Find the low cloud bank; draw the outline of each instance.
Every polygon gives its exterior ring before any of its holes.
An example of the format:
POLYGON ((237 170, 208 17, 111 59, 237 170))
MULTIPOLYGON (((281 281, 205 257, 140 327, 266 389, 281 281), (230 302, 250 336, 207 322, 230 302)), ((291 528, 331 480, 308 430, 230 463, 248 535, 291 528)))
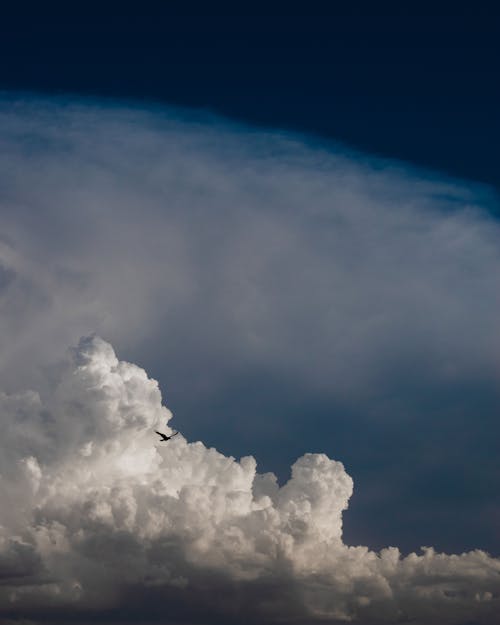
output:
POLYGON ((273 473, 259 474, 252 456, 236 460, 198 442, 189 442, 180 434, 165 444, 157 443, 155 429, 169 432, 170 411, 163 405, 158 385, 139 366, 118 360, 110 344, 95 336, 83 338, 62 365, 54 369, 42 395, 32 391, 0 396, 2 427, 0 452, 0 622, 52 623, 56 622, 269 623, 334 623, 339 622, 494 625, 500 612, 500 561, 479 550, 448 556, 428 548, 403 558, 394 546, 376 553, 363 546, 347 546, 342 539, 342 515, 353 492, 353 483, 342 464, 322 454, 305 454, 294 463, 290 480, 280 488, 273 473))

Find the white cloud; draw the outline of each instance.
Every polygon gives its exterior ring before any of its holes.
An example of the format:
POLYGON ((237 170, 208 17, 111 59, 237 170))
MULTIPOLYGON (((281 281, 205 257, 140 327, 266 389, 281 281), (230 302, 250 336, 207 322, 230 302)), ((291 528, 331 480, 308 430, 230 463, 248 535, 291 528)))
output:
MULTIPOLYGON (((155 451, 150 433, 169 419, 156 386, 138 366, 117 363, 110 345, 91 339, 81 345, 70 365, 45 369, 75 337, 98 331, 134 362, 148 363, 183 398, 192 401, 191 419, 215 420, 213 407, 205 411, 204 398, 226 398, 223 387, 258 374, 267 382, 286 381, 274 394, 280 399, 292 387, 303 398, 325 395, 368 420, 415 423, 406 465, 409 485, 425 461, 428 474, 447 465, 450 456, 468 459, 469 484, 481 483, 482 494, 495 488, 496 452, 490 453, 495 439, 500 299, 500 228, 487 211, 495 202, 484 188, 449 180, 285 135, 231 126, 219 119, 187 120, 175 112, 53 100, 4 98, 0 104, 0 359, 2 433, 0 461, 0 605, 6 619, 49 622, 93 608, 88 621, 106 620, 106 610, 124 606, 133 621, 162 621, 167 600, 171 622, 241 622, 242 605, 249 622, 263 623, 294 614, 297 622, 352 617, 364 622, 493 623, 498 606, 498 561, 479 551, 449 557, 431 552, 402 559, 396 549, 375 552, 341 543, 341 515, 353 486, 342 466, 316 454, 298 460, 291 483, 279 489, 273 474, 257 475, 253 459, 238 462, 179 436, 155 451), (453 446, 436 445, 435 431, 453 431, 453 446), (473 420, 490 443, 468 435, 473 420), (422 453, 421 432, 426 432, 425 457, 413 462, 422 453), (453 398, 452 409, 441 400, 448 392, 453 398), (428 417, 425 403, 436 397, 428 417)), ((394 492, 392 455, 398 451, 392 442, 379 452, 369 493, 394 492)), ((469 501, 459 492, 453 504, 463 510, 465 533, 472 518, 490 522, 492 506, 469 501)), ((408 490, 405 512, 422 521, 425 516, 418 489, 408 490)), ((268 428, 294 435, 294 424, 276 419, 268 428)))
POLYGON ((294 464, 290 481, 280 488, 272 474, 258 475, 253 457, 236 460, 198 442, 189 443, 181 434, 166 443, 157 443, 155 429, 168 431, 171 414, 163 405, 157 383, 138 366, 118 360, 109 344, 95 336, 81 340, 46 388, 44 399, 32 392, 2 397, 3 407, 0 465, 0 612, 6 619, 27 616, 36 622, 106 620, 106 615, 129 608, 131 621, 172 623, 183 622, 240 622, 243 614, 250 622, 332 622, 350 620, 363 623, 496 623, 500 605, 500 561, 479 550, 454 556, 437 553, 431 548, 404 558, 393 546, 376 553, 363 546, 348 547, 342 540, 342 515, 352 494, 353 482, 341 464, 322 454, 306 454, 294 464), (204 617, 191 612, 201 605, 204 617), (148 612, 152 600, 158 612, 148 612))
POLYGON ((494 342, 500 305, 500 229, 484 210, 493 202, 484 189, 443 180, 387 162, 371 161, 332 146, 327 150, 287 136, 232 127, 218 120, 184 121, 174 113, 41 100, 4 100, 0 109, 0 222, 1 372, 4 388, 20 389, 36 378, 36 367, 55 357, 78 336, 97 331, 138 359, 175 362, 175 386, 195 392, 219 388, 231 374, 262 368, 341 398, 363 400, 390 384, 399 372, 410 369, 443 385, 494 373, 499 345, 494 342))

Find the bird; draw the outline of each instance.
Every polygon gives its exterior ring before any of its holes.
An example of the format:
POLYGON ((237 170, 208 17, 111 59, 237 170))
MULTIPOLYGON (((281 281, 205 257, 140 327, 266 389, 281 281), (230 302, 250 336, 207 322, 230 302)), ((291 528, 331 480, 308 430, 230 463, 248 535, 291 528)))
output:
POLYGON ((177 431, 173 434, 169 436, 166 435, 166 434, 156 431, 155 431, 161 438, 160 442, 168 441, 180 432, 177 431))

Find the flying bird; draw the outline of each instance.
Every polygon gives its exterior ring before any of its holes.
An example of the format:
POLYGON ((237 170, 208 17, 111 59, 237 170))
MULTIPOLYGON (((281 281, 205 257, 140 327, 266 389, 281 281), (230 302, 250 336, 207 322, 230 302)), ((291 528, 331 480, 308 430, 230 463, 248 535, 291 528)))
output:
POLYGON ((169 436, 166 435, 166 434, 156 431, 155 431, 161 438, 160 442, 167 441, 169 440, 179 433, 178 431, 169 436))

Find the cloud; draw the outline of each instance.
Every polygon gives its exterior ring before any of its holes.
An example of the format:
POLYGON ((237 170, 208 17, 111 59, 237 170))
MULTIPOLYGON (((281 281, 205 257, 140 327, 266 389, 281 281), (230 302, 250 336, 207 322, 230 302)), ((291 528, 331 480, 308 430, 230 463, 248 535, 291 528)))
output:
POLYGON ((282 479, 294 458, 314 448, 343 456, 360 479, 352 515, 359 539, 381 545, 397 536, 405 549, 416 549, 414 519, 428 542, 451 550, 478 544, 496 552, 500 547, 492 503, 497 487, 498 396, 500 229, 488 210, 498 206, 488 189, 347 151, 342 145, 321 145, 307 138, 231 125, 223 120, 177 111, 72 100, 5 96, 0 103, 0 375, 3 389, 13 392, 46 384, 40 370, 78 337, 95 331, 108 338, 126 358, 142 364, 160 380, 172 406, 182 413, 184 431, 241 456, 251 452, 282 479), (379 514, 381 535, 368 535, 363 519, 379 514), (402 524, 385 510, 396 505, 408 516, 402 524), (463 476, 463 457, 470 458, 467 476, 463 476), (266 444, 261 431, 281 444, 266 444))
POLYGON ((264 369, 341 399, 372 396, 388 386, 394 373, 411 369, 439 383, 459 382, 492 370, 498 363, 497 321, 499 308, 500 228, 485 212, 494 202, 484 188, 447 181, 389 162, 369 160, 335 146, 324 148, 284 134, 257 132, 209 119, 186 119, 186 114, 75 102, 4 98, 0 110, 2 146, 0 189, 0 291, 2 295, 2 379, 12 390, 35 374, 36 366, 56 357, 76 336, 98 331, 134 355, 158 364, 170 354, 175 361, 175 388, 218 389, 232 372, 264 369))
POLYGON ((405 557, 393 546, 376 553, 363 546, 348 546, 342 540, 342 515, 352 494, 353 483, 342 464, 322 454, 305 454, 294 463, 290 480, 280 488, 273 473, 258 474, 253 456, 234 460, 199 442, 188 442, 182 434, 163 444, 156 442, 155 428, 168 432, 171 413, 163 405, 158 385, 139 366, 118 360, 110 344, 95 336, 82 339, 53 376, 43 398, 34 391, 2 396, 2 430, 0 462, 0 613, 5 621, 22 617, 37 623, 55 622, 228 623, 336 622, 385 623, 496 623, 500 604, 500 561, 479 550, 456 555, 437 554, 431 547, 405 557))

